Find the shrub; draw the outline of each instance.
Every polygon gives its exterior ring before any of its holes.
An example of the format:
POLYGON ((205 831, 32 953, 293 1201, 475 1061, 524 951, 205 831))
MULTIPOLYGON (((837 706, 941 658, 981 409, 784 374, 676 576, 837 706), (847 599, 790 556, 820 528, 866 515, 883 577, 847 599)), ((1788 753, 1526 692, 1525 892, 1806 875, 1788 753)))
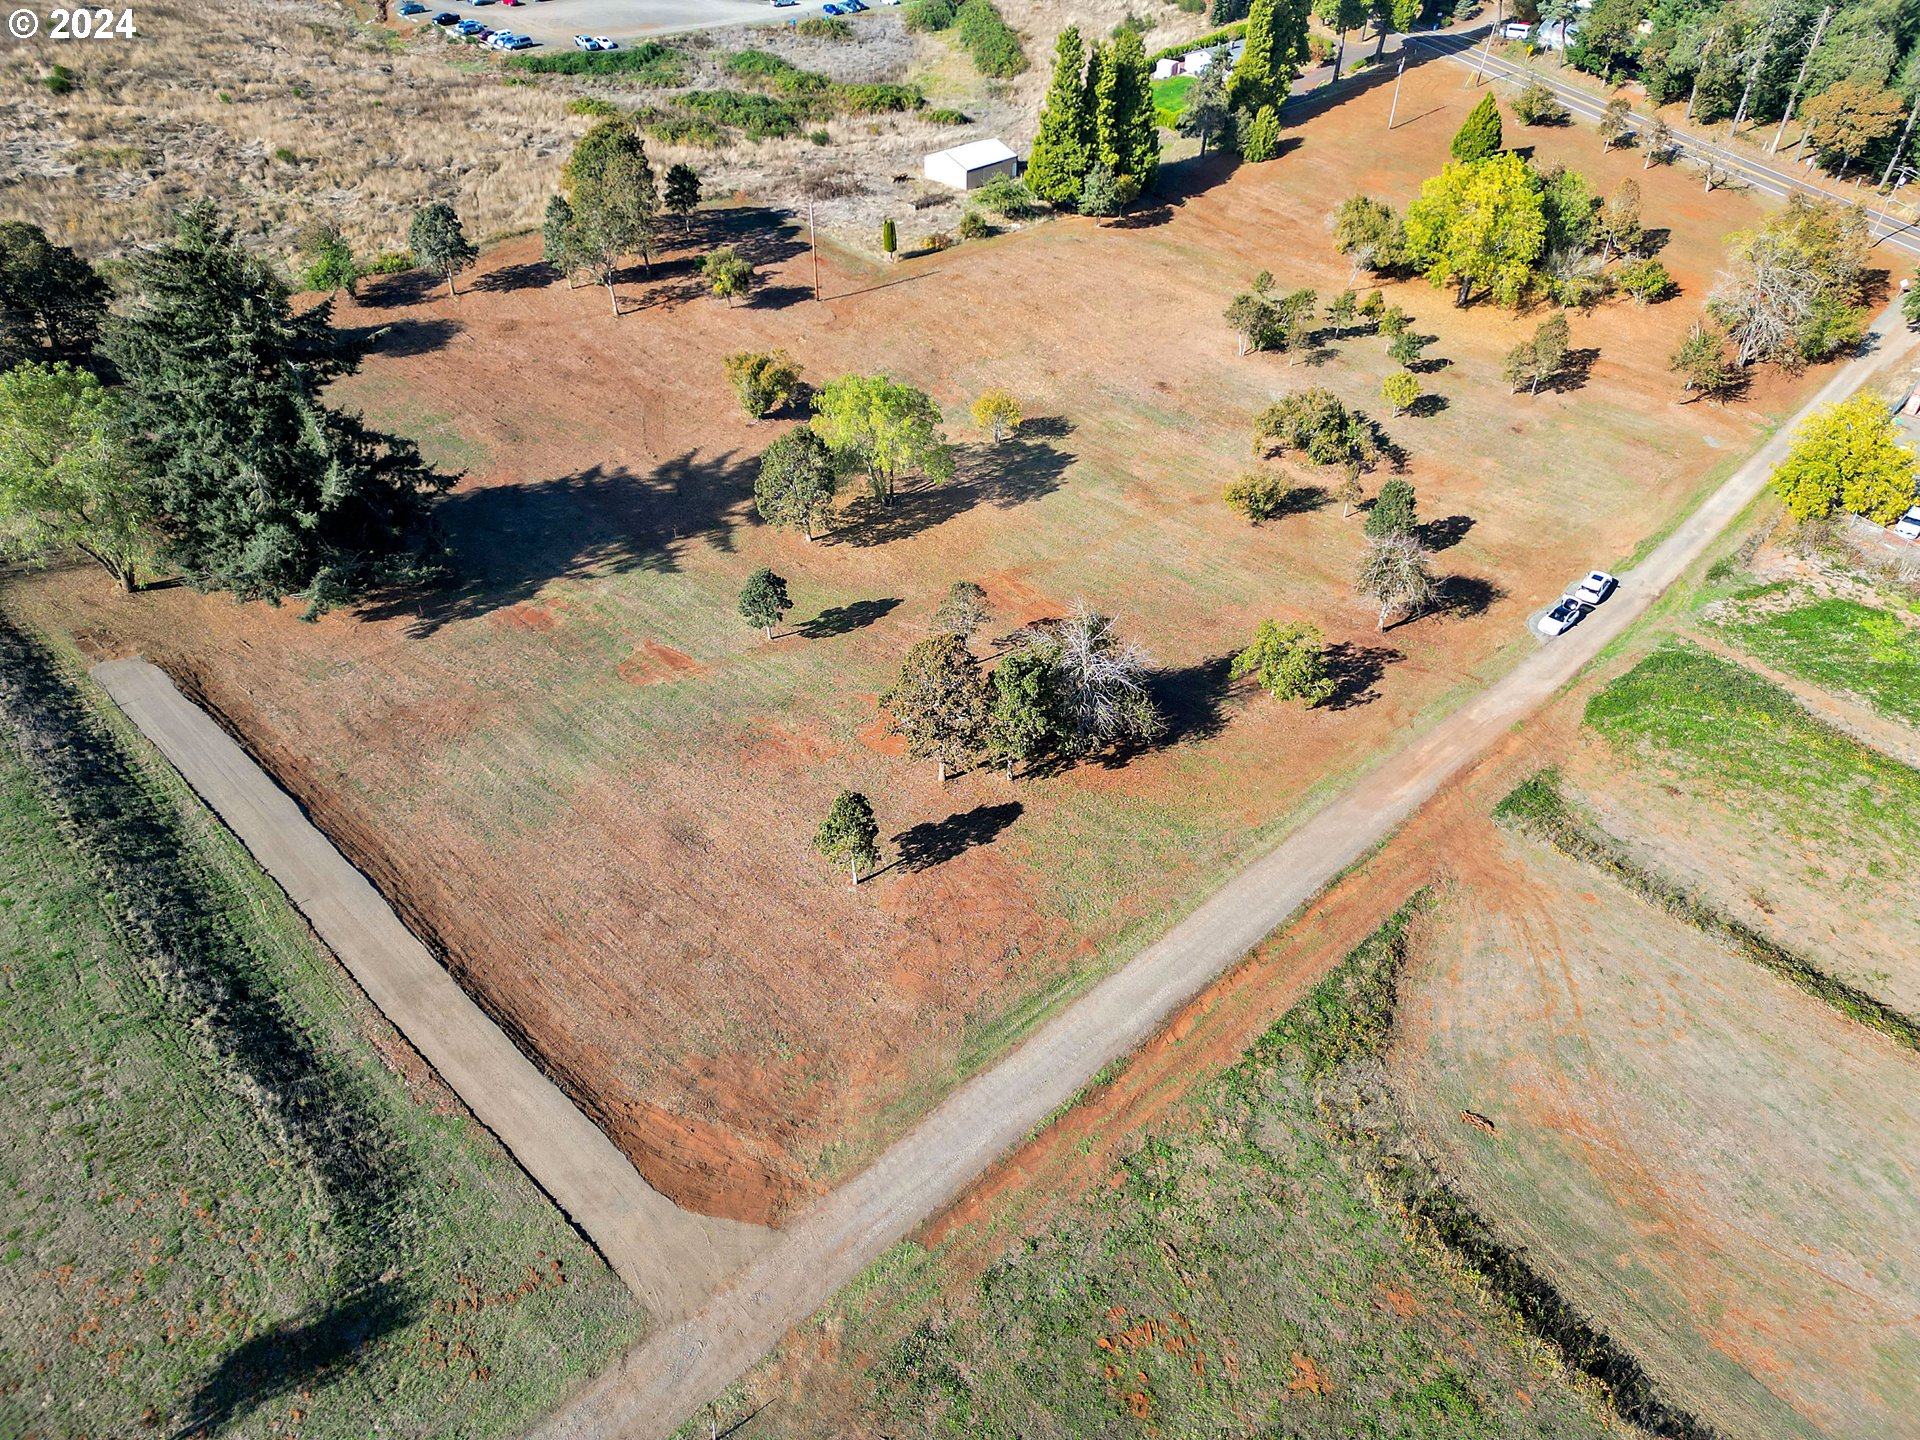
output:
POLYGON ((1640 303, 1656 303, 1669 297, 1677 288, 1669 272, 1662 262, 1654 257, 1625 262, 1618 269, 1616 279, 1621 290, 1640 303))
POLYGON ((726 356, 723 361, 727 376, 734 386, 744 412, 748 418, 756 420, 783 408, 792 402, 799 388, 800 368, 783 349, 768 352, 745 352, 726 356))
POLYGON ((800 21, 796 28, 798 34, 812 38, 838 41, 851 38, 852 31, 849 22, 842 18, 817 14, 800 21))
POLYGON ((565 106, 566 113, 573 115, 588 116, 604 118, 618 118, 622 113, 619 107, 600 97, 582 96, 570 99, 565 106))
POLYGON ((1292 485, 1283 473, 1275 471, 1248 471, 1224 487, 1223 498, 1229 508, 1252 523, 1256 524, 1282 515, 1292 492, 1292 485))
POLYGON ((1028 61, 1017 33, 1008 26, 991 0, 964 0, 954 14, 953 28, 959 41, 969 52, 976 67, 982 75, 994 78, 1012 78, 1028 69, 1028 61))
POLYGON ((1568 120, 1569 112, 1556 98, 1552 89, 1543 83, 1536 81, 1523 88, 1511 103, 1514 114, 1523 124, 1531 126, 1556 125, 1568 120))
POLYGON ((890 256, 896 254, 898 246, 896 222, 889 216, 883 222, 881 230, 881 249, 890 256))
POLYGON ((830 144, 830 134, 825 128, 816 128, 808 133, 808 140, 815 145, 823 147, 830 144))
POLYGON ((722 130, 712 122, 704 117, 679 114, 669 114, 650 121, 646 125, 647 134, 666 143, 692 147, 715 148, 722 146, 726 138, 722 130))
POLYGON ((62 64, 53 64, 41 83, 52 95, 61 96, 69 94, 75 87, 71 71, 62 64))
POLYGON ((827 76, 795 66, 783 58, 761 49, 747 49, 728 56, 722 66, 734 78, 760 81, 780 94, 794 98, 823 94, 832 88, 832 82, 827 76))
POLYGON ((388 275, 404 273, 413 269, 416 261, 410 251, 387 252, 369 259, 360 267, 364 275, 388 275))
POLYGON ((272 153, 272 157, 276 162, 289 165, 298 164, 298 156, 288 147, 278 147, 272 153))
POLYGON ((954 23, 954 7, 950 0, 909 0, 904 10, 907 29, 931 32, 943 31, 954 23))
POLYGON ((1278 116, 1272 106, 1264 104, 1245 126, 1240 137, 1240 150, 1243 158, 1250 162, 1263 162, 1273 159, 1278 150, 1279 134, 1278 116))
POLYGON ((681 104, 698 112, 713 122, 742 130, 751 139, 781 138, 797 133, 807 113, 805 107, 784 99, 762 94, 728 90, 691 91, 681 97, 681 104))
POLYGON ((950 249, 956 243, 953 236, 944 232, 933 232, 923 239, 921 248, 923 252, 936 253, 950 249))
POLYGON ((678 84, 684 77, 684 56, 672 46, 656 41, 645 41, 626 49, 616 51, 584 52, 575 51, 549 54, 510 56, 505 63, 509 68, 535 74, 592 75, 633 75, 650 84, 663 85, 678 84))
POLYGON ((990 181, 974 192, 971 199, 984 210, 1010 220, 1021 220, 1030 218, 1039 212, 1039 204, 1023 182, 1001 175, 990 181))
POLYGON ((858 114, 900 113, 920 109, 925 103, 924 94, 917 85, 889 83, 837 84, 831 92, 832 103, 842 111, 858 114))
POLYGON ((995 233, 992 225, 978 209, 969 209, 962 218, 957 231, 959 238, 963 240, 985 238, 995 233))
POLYGON ((972 123, 971 118, 961 110, 943 107, 928 111, 925 116, 930 123, 943 126, 958 126, 972 123))

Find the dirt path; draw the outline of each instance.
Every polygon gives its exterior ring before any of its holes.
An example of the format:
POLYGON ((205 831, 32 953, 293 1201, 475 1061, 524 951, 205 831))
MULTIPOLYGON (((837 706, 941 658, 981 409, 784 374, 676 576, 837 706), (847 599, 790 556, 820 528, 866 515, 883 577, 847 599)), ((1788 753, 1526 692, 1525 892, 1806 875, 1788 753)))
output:
POLYGON ((1129 1053, 1346 868, 1388 837, 1413 811, 1567 683, 1649 606, 1759 494, 1787 448, 1796 422, 1810 410, 1851 393, 1914 340, 1891 307, 1874 322, 1869 352, 1838 370, 1817 395, 1622 580, 1615 597, 1576 629, 1541 649, 1405 749, 1391 756, 1208 900, 1164 937, 1048 1023, 1002 1062, 958 1089, 866 1171, 796 1216, 777 1241, 696 1314, 633 1348, 535 1433, 542 1440, 666 1436, 914 1226, 949 1203, 1000 1154, 1014 1146, 1112 1060, 1129 1053))
POLYGON ((143 660, 117 660, 94 667, 94 678, 249 849, 377 1006, 600 1251, 661 1326, 689 1313, 750 1255, 773 1237, 763 1229, 684 1211, 648 1186, 625 1156, 527 1059, 402 923, 382 896, 235 741, 177 689, 165 672, 143 660))

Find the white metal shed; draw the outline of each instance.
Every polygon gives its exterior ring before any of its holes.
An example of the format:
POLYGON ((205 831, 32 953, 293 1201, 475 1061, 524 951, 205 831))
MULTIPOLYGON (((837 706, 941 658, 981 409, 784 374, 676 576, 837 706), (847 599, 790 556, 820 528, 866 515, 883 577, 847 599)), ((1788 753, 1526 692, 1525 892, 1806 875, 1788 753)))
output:
POLYGON ((1019 162, 1016 153, 997 138, 972 142, 925 156, 924 173, 929 180, 963 191, 971 191, 998 177, 1018 178, 1019 162))

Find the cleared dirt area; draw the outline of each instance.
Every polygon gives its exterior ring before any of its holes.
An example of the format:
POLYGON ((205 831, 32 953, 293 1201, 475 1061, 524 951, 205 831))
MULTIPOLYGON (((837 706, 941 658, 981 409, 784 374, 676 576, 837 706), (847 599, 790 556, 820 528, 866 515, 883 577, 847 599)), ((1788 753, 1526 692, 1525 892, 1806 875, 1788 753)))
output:
POLYGON ((1467 849, 1403 994, 1397 1067, 1405 1098, 1475 1204, 1672 1394, 1726 1433, 1748 1436, 1904 1434, 1914 1403, 1920 1351, 1913 1226, 1916 1176, 1903 1160, 1920 1128, 1914 1057, 1648 906, 1590 868, 1493 829, 1467 849), (1462 1110, 1486 1116, 1493 1133, 1462 1123, 1462 1110))
POLYGON ((341 318, 385 331, 382 353, 341 394, 469 474, 442 510, 468 584, 426 606, 319 623, 176 590, 122 599, 80 572, 45 577, 21 592, 41 622, 98 656, 143 651, 197 688, 447 953, 453 970, 602 1122, 657 1187, 701 1209, 761 1220, 855 1164, 951 1083, 1021 1033, 1053 997, 1137 942, 1334 779, 1528 642, 1522 618, 1576 573, 1621 560, 1753 442, 1796 392, 1768 378, 1743 407, 1680 406, 1665 360, 1711 276, 1724 232, 1757 216, 1753 203, 1601 151, 1583 130, 1540 136, 1541 156, 1574 162, 1604 189, 1633 174, 1685 295, 1667 306, 1574 316, 1574 346, 1597 351, 1582 388, 1529 401, 1505 394, 1499 356, 1539 318, 1459 313, 1423 283, 1395 290, 1450 365, 1428 377, 1445 410, 1389 423, 1440 539, 1452 608, 1382 636, 1349 588, 1360 523, 1329 503, 1254 531, 1223 510, 1219 487, 1245 465, 1251 414, 1277 392, 1323 383, 1373 412, 1387 363, 1377 338, 1347 341, 1320 367, 1236 356, 1219 311, 1256 269, 1327 290, 1346 283, 1324 229, 1331 206, 1357 188, 1405 203, 1474 99, 1454 69, 1410 68, 1392 150, 1379 145, 1388 95, 1376 87, 1311 121, 1281 162, 1244 171, 1182 166, 1169 177, 1179 199, 1120 228, 1065 221, 879 272, 827 256, 821 306, 795 235, 744 209, 724 220, 766 268, 758 302, 734 309, 695 294, 684 257, 623 279, 628 315, 548 277, 524 243, 496 251, 457 303, 393 281, 341 318), (872 701, 952 579, 979 580, 998 614, 990 636, 1088 599, 1154 652, 1174 732, 1150 754, 1019 782, 973 773, 942 787, 878 737, 872 701), (814 377, 878 368, 926 386, 954 416, 987 384, 1010 385, 1035 420, 1018 440, 993 448, 966 431, 961 480, 878 511, 853 505, 821 544, 759 527, 747 510, 754 459, 780 426, 743 424, 720 372, 723 353, 779 344, 814 377), (1231 690, 1226 659, 1265 617, 1312 619, 1341 650, 1342 699, 1307 714, 1231 690), (806 854, 807 836, 842 785, 875 796, 892 866, 852 892, 806 854), (798 608, 769 645, 733 613, 741 579, 762 563, 788 577, 798 608))

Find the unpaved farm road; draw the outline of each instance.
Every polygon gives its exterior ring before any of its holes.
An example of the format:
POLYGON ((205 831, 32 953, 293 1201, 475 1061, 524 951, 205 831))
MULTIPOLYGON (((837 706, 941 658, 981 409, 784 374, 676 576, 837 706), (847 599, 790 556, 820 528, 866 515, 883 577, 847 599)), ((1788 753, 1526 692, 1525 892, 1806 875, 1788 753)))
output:
POLYGON ((1873 350, 1842 367, 1816 397, 1622 580, 1614 597, 1574 630, 1547 645, 1405 749, 1391 756, 1208 900, 1164 937, 1062 1012, 991 1070, 960 1087, 863 1173, 806 1209, 721 1292, 693 1315, 634 1346, 533 1433, 540 1440, 630 1440, 668 1435, 913 1227, 951 1202, 965 1186, 1110 1063, 1130 1052, 1344 870, 1389 836, 1414 810, 1568 682, 1648 607, 1758 495, 1787 447, 1793 425, 1813 407, 1847 395, 1914 342, 1891 306, 1873 323, 1873 350))
POLYGON ((473 1002, 366 879, 238 744, 152 664, 138 659, 107 661, 91 674, 274 879, 379 1009, 594 1244, 661 1325, 688 1314, 755 1248, 771 1238, 765 1229, 687 1212, 648 1186, 629 1161, 473 1002))

